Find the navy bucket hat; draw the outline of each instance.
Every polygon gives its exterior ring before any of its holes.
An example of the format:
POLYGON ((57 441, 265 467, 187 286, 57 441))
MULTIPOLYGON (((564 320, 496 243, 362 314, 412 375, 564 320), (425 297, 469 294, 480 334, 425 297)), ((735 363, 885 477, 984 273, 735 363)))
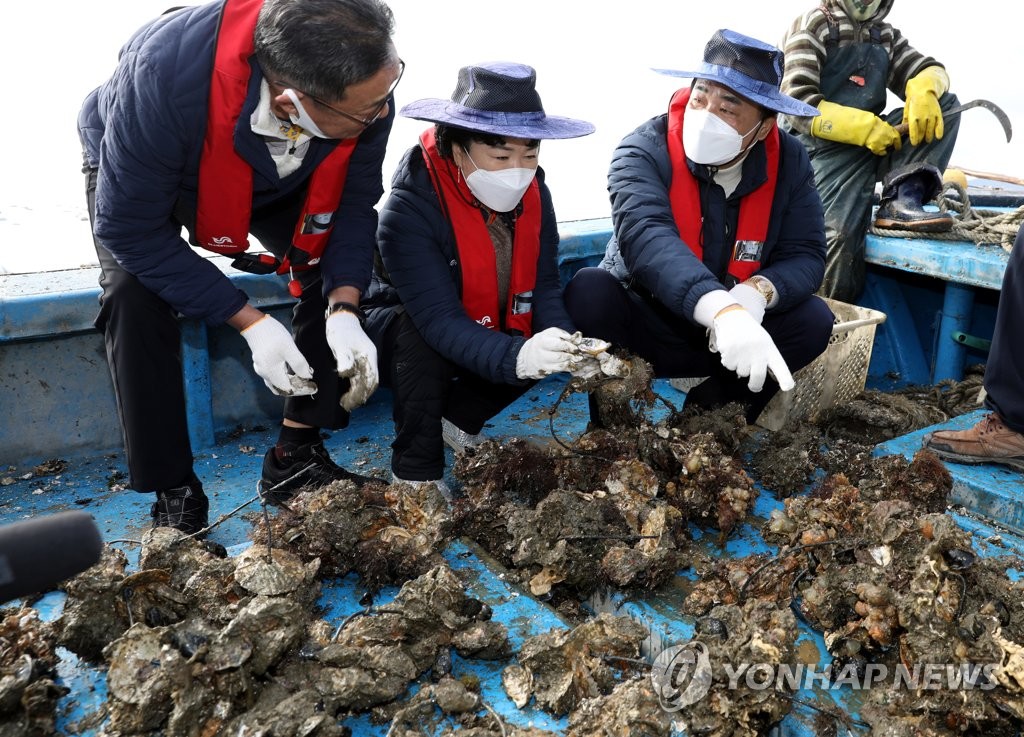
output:
POLYGON ((546 115, 535 87, 536 73, 531 66, 509 62, 489 62, 465 67, 459 70, 457 86, 450 100, 428 98, 409 103, 399 111, 401 116, 512 138, 537 139, 562 139, 583 136, 594 132, 595 128, 591 123, 570 118, 546 115))
POLYGON ((663 69, 653 70, 659 73, 675 77, 707 79, 726 86, 750 101, 776 112, 796 116, 818 116, 819 110, 781 92, 784 63, 784 54, 780 49, 742 34, 726 29, 718 30, 705 47, 703 62, 699 71, 682 71, 663 69))

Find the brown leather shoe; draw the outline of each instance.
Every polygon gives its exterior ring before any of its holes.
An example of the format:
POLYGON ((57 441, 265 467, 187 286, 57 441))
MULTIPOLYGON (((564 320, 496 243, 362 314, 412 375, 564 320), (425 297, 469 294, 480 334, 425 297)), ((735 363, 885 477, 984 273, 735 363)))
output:
POLYGON ((1024 472, 1024 435, 1016 432, 1007 427, 996 413, 990 413, 970 429, 961 431, 953 431, 943 430, 928 434, 923 440, 923 447, 932 451, 942 459, 962 463, 974 464, 995 463, 1006 465, 1024 472))

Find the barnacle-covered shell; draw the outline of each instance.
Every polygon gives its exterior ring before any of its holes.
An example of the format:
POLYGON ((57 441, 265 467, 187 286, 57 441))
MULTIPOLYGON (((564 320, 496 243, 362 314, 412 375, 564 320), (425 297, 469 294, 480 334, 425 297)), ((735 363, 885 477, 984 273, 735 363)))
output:
POLYGON ((276 548, 268 549, 262 546, 254 545, 239 555, 235 571, 235 580, 247 590, 255 594, 267 596, 279 596, 294 591, 314 576, 319 566, 319 561, 315 560, 305 566, 298 556, 288 551, 276 548))

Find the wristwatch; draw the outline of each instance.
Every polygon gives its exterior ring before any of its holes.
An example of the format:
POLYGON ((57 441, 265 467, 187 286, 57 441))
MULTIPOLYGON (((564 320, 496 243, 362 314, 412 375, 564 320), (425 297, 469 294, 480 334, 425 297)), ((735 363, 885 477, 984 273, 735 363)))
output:
POLYGON ((325 313, 325 320, 329 318, 334 314, 338 312, 348 312, 356 316, 360 324, 361 328, 365 329, 366 325, 366 316, 362 309, 357 305, 349 302, 339 301, 328 306, 325 313))
POLYGON ((766 307, 770 306, 775 296, 775 289, 770 280, 764 277, 755 275, 747 279, 744 283, 756 289, 766 300, 766 307))

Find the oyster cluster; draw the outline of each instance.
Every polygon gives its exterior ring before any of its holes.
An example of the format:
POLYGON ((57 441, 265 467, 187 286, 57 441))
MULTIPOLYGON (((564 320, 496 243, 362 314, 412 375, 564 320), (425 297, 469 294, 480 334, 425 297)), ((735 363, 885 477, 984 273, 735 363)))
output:
MULTIPOLYGON (((885 415, 885 433, 906 427, 903 399, 827 416, 839 438, 827 451, 818 427, 786 428, 771 455, 763 442, 748 463, 750 433, 737 407, 699 414, 668 407, 655 422, 651 367, 636 359, 621 358, 615 376, 571 381, 566 391, 592 391, 597 422, 575 441, 557 435, 547 448, 518 439, 487 442, 455 463, 464 494, 453 506, 432 486, 339 483, 303 491, 278 512, 254 517, 253 544, 237 555, 166 528, 148 532, 135 566, 121 550, 107 546, 99 564, 63 585, 68 598, 59 619, 43 624, 31 609, 3 610, 0 622, 0 737, 54 733, 56 702, 67 690, 57 684, 55 648, 62 647, 106 671, 108 702, 95 720, 107 737, 213 734, 341 737, 345 718, 360 714, 388 727, 388 736, 544 737, 549 731, 507 723, 487 702, 479 682, 454 668, 453 659, 489 660, 512 704, 567 717, 567 737, 691 734, 744 737, 766 734, 799 703, 790 683, 757 689, 724 666, 748 663, 791 667, 799 662, 797 618, 822 634, 834 667, 858 673, 875 663, 912 670, 928 663, 991 664, 963 690, 873 690, 864 694, 858 719, 876 735, 1017 735, 1024 720, 1024 591, 1006 573, 1016 562, 975 555, 971 538, 945 510, 951 478, 935 456, 869 458, 868 446, 854 441, 859 425, 885 415), (615 589, 639 600, 663 586, 689 565, 697 577, 675 591, 709 662, 703 697, 670 712, 657 682, 651 630, 629 618, 590 612, 587 604, 615 589), (507 631, 445 561, 444 549, 456 537, 469 537, 506 569, 511 582, 557 609, 574 626, 533 635, 514 651, 507 631), (759 493, 755 478, 768 489, 777 480, 789 496, 760 528, 779 553, 721 558, 691 540, 692 530, 710 531, 719 546, 747 522, 759 493), (360 611, 329 621, 317 607, 322 581, 352 574, 367 592, 360 611), (809 493, 799 494, 817 467, 829 472, 809 493), (394 599, 373 603, 385 586, 400 586, 394 599)), ((854 728, 851 720, 819 711, 820 733, 854 728)), ((910 417, 910 425, 934 416, 927 408, 910 417)))
POLYGON ((436 488, 378 487, 358 491, 344 482, 301 492, 288 508, 260 520, 253 535, 258 541, 232 557, 219 545, 198 541, 168 527, 147 532, 134 568, 123 551, 106 545, 99 564, 63 584, 67 596, 62 614, 50 625, 39 625, 28 608, 9 621, 18 655, 10 660, 11 678, 0 681, 1 707, 22 704, 11 716, 0 710, 0 734, 50 734, 56 698, 66 691, 53 685, 54 649, 59 645, 106 671, 108 695, 102 714, 95 716, 110 737, 134 735, 255 734, 299 734, 317 737, 345 734, 343 716, 394 701, 427 671, 440 673, 453 652, 465 658, 507 658, 511 649, 505 627, 491 619, 489 606, 470 596, 438 552, 448 540, 449 510, 436 488), (402 582, 395 599, 374 608, 368 591, 366 608, 338 623, 315 617, 322 579, 357 570, 370 588, 402 582), (52 694, 46 709, 39 710, 43 694, 52 694), (38 646, 27 642, 31 633, 38 634, 38 646))
POLYGON ((566 714, 575 709, 586 699, 607 695, 622 678, 622 674, 635 671, 633 664, 639 662, 641 644, 649 634, 647 628, 628 618, 604 613, 568 631, 555 631, 528 638, 523 644, 517 656, 517 663, 506 667, 502 674, 502 683, 516 707, 523 708, 533 697, 540 707, 554 714, 566 714))
POLYGON ((799 561, 800 572, 790 579, 791 606, 809 626, 821 632, 833 661, 831 670, 863 677, 868 666, 883 666, 892 683, 897 672, 910 679, 936 664, 969 675, 957 688, 873 688, 865 693, 860 718, 877 734, 1015 734, 1024 721, 1024 695, 1012 675, 1015 654, 1024 642, 1024 613, 1019 608, 1023 586, 1006 575, 1007 561, 974 554, 972 538, 943 507, 952 482, 944 468, 928 451, 920 451, 910 463, 898 455, 873 460, 856 486, 841 475, 830 476, 809 495, 787 498, 783 507, 765 525, 765 537, 783 545, 775 571, 799 561))
POLYGON ((57 700, 68 692, 67 688, 57 684, 57 668, 56 637, 51 627, 39 619, 38 611, 25 607, 0 609, 0 737, 20 737, 24 735, 47 735, 55 732, 55 708, 57 700))
POLYGON ((797 631, 795 618, 789 608, 781 608, 770 602, 752 599, 739 604, 716 606, 696 622, 694 641, 702 645, 707 655, 709 678, 706 695, 672 714, 674 726, 688 734, 711 735, 715 737, 761 737, 789 713, 792 707, 793 683, 776 678, 769 687, 762 687, 765 679, 781 665, 793 666, 796 661, 795 642, 797 631), (734 667, 765 668, 764 675, 746 677, 746 671, 728 670, 726 665, 734 667), (736 676, 742 671, 745 677, 736 676))
POLYGON ((364 585, 371 590, 412 579, 444 562, 440 553, 452 536, 451 512, 447 502, 435 485, 412 486, 408 485, 367 484, 357 491, 345 482, 337 482, 322 489, 300 494, 275 516, 257 518, 252 538, 258 544, 283 544, 305 560, 319 560, 324 577, 340 578, 352 573, 358 574, 364 585))
POLYGON ((568 614, 576 601, 608 588, 641 592, 658 588, 685 567, 691 555, 689 524, 717 530, 720 544, 748 517, 759 494, 753 480, 742 468, 738 439, 747 433, 742 414, 735 406, 704 414, 680 413, 672 407, 665 418, 653 422, 646 411, 657 401, 650 385, 650 366, 633 358, 625 377, 569 384, 566 391, 590 390, 601 422, 570 444, 560 441, 546 448, 519 440, 483 443, 472 455, 458 457, 454 471, 467 497, 455 513, 456 531, 480 544, 535 595, 549 598, 568 614))

